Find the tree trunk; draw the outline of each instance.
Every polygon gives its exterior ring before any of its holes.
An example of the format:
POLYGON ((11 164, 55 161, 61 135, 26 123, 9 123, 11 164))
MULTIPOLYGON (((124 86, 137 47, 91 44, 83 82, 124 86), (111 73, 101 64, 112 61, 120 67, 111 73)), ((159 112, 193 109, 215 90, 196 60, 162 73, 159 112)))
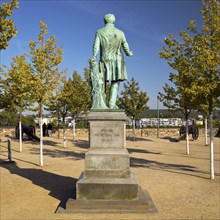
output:
POLYGON ((66 131, 65 124, 64 122, 63 129, 63 144, 66 149, 66 131))
POLYGON ((60 126, 59 117, 60 119, 59 115, 60 115, 58 110, 58 140, 60 137, 60 126))
POLYGON ((135 128, 135 119, 132 120, 133 124, 133 141, 137 140, 136 139, 135 128))
POLYGON ((73 141, 75 141, 75 119, 73 119, 73 141))
POLYGON ((65 118, 64 114, 62 118, 63 124, 63 145, 66 149, 66 131, 65 122, 65 118))
POLYGON ((22 114, 20 110, 20 114, 19 127, 19 138, 20 148, 20 152, 22 152, 22 124, 21 119, 22 121, 21 117, 22 119, 22 114))
POLYGON ((40 166, 43 166, 43 123, 42 116, 40 116, 40 166))
POLYGON ((213 124, 212 120, 213 114, 211 111, 210 116, 210 178, 213 179, 215 178, 214 171, 214 150, 213 135, 213 124))
POLYGON ((205 146, 208 146, 208 141, 207 128, 207 116, 205 119, 205 146))
POLYGON ((186 119, 186 154, 189 155, 189 137, 188 124, 188 119, 186 119))

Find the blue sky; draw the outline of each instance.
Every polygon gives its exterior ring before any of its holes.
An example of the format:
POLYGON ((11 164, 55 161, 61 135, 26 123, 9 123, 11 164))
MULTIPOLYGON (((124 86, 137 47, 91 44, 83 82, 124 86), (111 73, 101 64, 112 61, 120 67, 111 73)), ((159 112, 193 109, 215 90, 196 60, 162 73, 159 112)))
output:
MULTIPOLYGON (((201 18, 200 11, 202 8, 202 4, 200 0, 110 0, 112 1, 103 0, 99 1, 93 0, 86 1, 82 0, 55 0, 19 0, 20 6, 14 13, 12 17, 18 30, 18 35, 12 39, 7 50, 1 52, 1 64, 9 66, 13 56, 25 53, 29 54, 28 44, 30 40, 36 40, 39 32, 40 19, 48 25, 49 35, 55 35, 57 44, 63 48, 64 52, 64 59, 60 68, 63 69, 68 68, 68 75, 71 76, 74 70, 83 75, 83 69, 88 66, 87 62, 92 56, 92 48, 95 32, 104 26, 103 20, 103 16, 109 13, 113 13, 116 18, 115 26, 120 29, 125 33, 130 48, 133 52, 134 56, 125 58, 129 81, 133 76, 139 84, 141 90, 146 92, 150 98, 148 105, 151 109, 156 109, 157 103, 156 99, 158 92, 163 92, 162 87, 168 80, 171 70, 166 62, 160 59, 158 53, 164 45, 163 39, 171 32, 178 38, 178 33, 188 25, 189 20, 195 20, 201 24, 201 18)), ((123 89, 123 82, 119 88, 123 89)))

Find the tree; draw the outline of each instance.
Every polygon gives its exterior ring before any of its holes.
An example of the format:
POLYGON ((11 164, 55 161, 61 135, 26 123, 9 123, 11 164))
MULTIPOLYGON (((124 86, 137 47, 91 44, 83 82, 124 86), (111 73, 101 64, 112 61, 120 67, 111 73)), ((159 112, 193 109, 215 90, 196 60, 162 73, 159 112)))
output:
POLYGON ((22 119, 22 121, 25 122, 23 123, 27 125, 31 125, 35 126, 35 121, 34 120, 35 116, 33 115, 24 115, 22 119))
POLYGON ((90 78, 88 69, 84 69, 84 79, 79 75, 77 71, 75 71, 73 72, 72 83, 72 93, 70 106, 69 108, 72 115, 74 119, 73 124, 73 139, 75 139, 75 121, 79 114, 82 112, 86 113, 91 105, 91 91, 90 78))
POLYGON ((5 50, 9 45, 9 43, 8 43, 13 37, 17 35, 17 30, 15 26, 14 25, 14 21, 11 19, 7 19, 13 14, 13 10, 17 8, 19 4, 17 0, 13 0, 9 3, 3 3, 1 7, 0 5, 0 25, 1 23, 0 32, 0 50, 5 50))
POLYGON ((4 108, 10 110, 11 112, 12 108, 15 112, 19 112, 20 118, 19 126, 20 134, 20 153, 22 150, 22 130, 21 126, 22 116, 22 112, 26 109, 33 104, 32 96, 33 92, 32 88, 33 88, 34 83, 35 79, 31 69, 31 66, 26 62, 27 54, 23 54, 25 55, 17 56, 12 58, 11 67, 9 68, 8 69, 5 65, 6 71, 1 70, 4 79, 1 79, 2 84, 4 93, 5 101, 6 99, 4 108))
MULTIPOLYGON (((67 82, 66 77, 63 77, 61 81, 62 81, 62 85, 60 87, 59 91, 56 93, 54 98, 50 104, 47 109, 48 110, 52 112, 56 112, 59 114, 57 115, 62 117, 63 127, 63 144, 65 148, 66 146, 66 137, 65 120, 66 117, 69 112, 69 108, 71 101, 72 92, 71 87, 71 80, 70 78, 67 82)), ((59 117, 58 118, 58 124, 59 122, 59 117)), ((59 130, 59 127, 58 128, 59 130)))
MULTIPOLYGON (((220 50, 220 43, 219 39, 220 33, 219 21, 220 7, 220 3, 215 0, 202 0, 204 7, 201 11, 202 17, 204 24, 199 32, 194 20, 192 20, 187 28, 190 34, 186 33, 185 31, 181 31, 180 34, 184 42, 182 45, 170 35, 170 39, 165 39, 165 43, 169 46, 164 48, 164 52, 160 52, 160 57, 166 59, 172 68, 178 71, 178 73, 184 77, 180 84, 175 81, 176 90, 174 89, 175 93, 173 93, 172 100, 176 100, 175 96, 181 94, 179 90, 179 86, 183 86, 185 81, 190 82, 185 85, 184 93, 188 95, 191 107, 200 110, 201 106, 208 106, 208 109, 210 121, 210 173, 211 179, 214 179, 214 150, 212 128, 213 109, 217 106, 219 100, 220 74, 219 68, 220 60, 219 54, 220 50)), ((169 85, 164 87, 169 88, 169 85)), ((171 74, 169 78, 173 77, 171 74)))
POLYGON ((84 82, 86 94, 85 95, 85 111, 88 111, 90 108, 92 104, 91 93, 92 88, 91 87, 91 82, 90 73, 88 68, 84 68, 84 82))
POLYGON ((0 125, 3 126, 15 126, 17 124, 19 119, 18 120, 18 116, 16 112, 10 111, 3 109, 0 113, 0 125))
MULTIPOLYGON (((13 103, 10 97, 10 94, 6 93, 5 93, 3 88, 5 84, 5 78, 4 80, 1 76, 0 78, 0 109, 10 109, 11 107, 12 105, 13 107, 13 103)), ((14 109, 12 110, 11 108, 12 111, 17 111, 14 109)), ((1 72, 3 71, 1 68, 1 72)))
POLYGON ((62 118, 63 124, 63 139, 64 147, 66 147, 66 132, 65 123, 65 119, 70 111, 69 107, 70 107, 72 93, 71 92, 71 82, 70 78, 67 82, 64 78, 64 81, 62 89, 60 95, 58 99, 59 107, 59 111, 62 118))
POLYGON ((84 70, 84 79, 79 75, 77 71, 75 71, 73 72, 72 85, 72 90, 73 88, 72 95, 72 104, 71 113, 75 116, 82 111, 87 111, 89 108, 91 104, 91 87, 89 81, 90 77, 89 79, 88 71, 84 70))
POLYGON ((160 58, 167 60, 168 64, 171 68, 175 70, 175 73, 170 73, 169 77, 170 85, 166 83, 164 87, 163 86, 164 93, 159 92, 159 98, 163 103, 169 110, 178 111, 182 112, 186 121, 186 154, 189 155, 189 146, 188 125, 188 121, 191 111, 197 107, 201 100, 197 98, 199 94, 198 89, 195 85, 195 81, 197 80, 197 69, 193 65, 192 59, 194 55, 193 44, 193 38, 185 31, 181 31, 179 34, 182 39, 182 43, 175 39, 173 35, 169 33, 169 37, 164 40, 167 45, 163 47, 164 51, 163 52, 159 52, 160 58))
POLYGON ((208 109, 208 103, 207 99, 204 98, 206 97, 203 97, 202 101, 203 99, 203 103, 200 104, 200 106, 199 104, 197 108, 200 113, 202 113, 204 120, 205 138, 205 146, 208 146, 208 131, 207 133, 208 129, 207 124, 209 112, 208 109), (205 99, 205 102, 204 100, 205 99))
POLYGON ((191 21, 191 22, 188 28, 195 36, 193 42, 195 54, 193 62, 194 62, 194 66, 199 74, 197 74, 197 78, 198 78, 196 86, 199 92, 200 92, 200 96, 204 102, 203 104, 208 105, 208 110, 210 122, 210 178, 214 180, 214 149, 212 125, 213 112, 219 101, 220 91, 220 55, 220 27, 219 23, 220 5, 219 1, 213 0, 202 0, 204 8, 201 11, 202 18, 204 23, 200 31, 198 27, 197 28, 195 21, 191 21))
POLYGON ((147 109, 148 109, 148 106, 146 105, 149 100, 149 97, 148 97, 146 92, 140 91, 139 85, 138 81, 137 83, 133 77, 131 80, 131 81, 124 84, 124 90, 122 90, 117 104, 120 108, 124 109, 127 115, 131 117, 132 117, 133 123, 133 129, 134 141, 135 139, 135 119, 137 119, 140 113, 141 113, 147 109))
POLYGON ((62 54, 63 52, 61 47, 60 49, 56 43, 55 36, 52 36, 46 39, 45 35, 48 34, 47 26, 44 22, 40 21, 40 32, 35 42, 31 40, 29 43, 30 53, 32 64, 32 68, 34 72, 36 81, 35 82, 35 86, 33 87, 35 92, 34 98, 38 104, 37 108, 38 112, 38 115, 40 119, 40 165, 43 166, 43 146, 42 123, 42 113, 44 105, 49 105, 50 101, 54 96, 55 92, 58 88, 59 82, 60 82, 61 74, 58 67, 61 62, 62 62, 63 58, 62 54))

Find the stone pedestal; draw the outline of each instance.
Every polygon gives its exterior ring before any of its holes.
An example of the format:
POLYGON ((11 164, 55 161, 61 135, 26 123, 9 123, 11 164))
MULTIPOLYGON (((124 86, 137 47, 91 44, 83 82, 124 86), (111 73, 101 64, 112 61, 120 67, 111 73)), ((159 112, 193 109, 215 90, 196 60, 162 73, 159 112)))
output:
POLYGON ((135 177, 130 170, 130 163, 129 154, 126 148, 126 138, 125 134, 126 116, 124 111, 109 111, 95 112, 89 112, 88 118, 89 124, 89 139, 90 147, 85 156, 85 169, 76 184, 76 200, 136 200, 139 198, 138 191, 138 185, 135 177))

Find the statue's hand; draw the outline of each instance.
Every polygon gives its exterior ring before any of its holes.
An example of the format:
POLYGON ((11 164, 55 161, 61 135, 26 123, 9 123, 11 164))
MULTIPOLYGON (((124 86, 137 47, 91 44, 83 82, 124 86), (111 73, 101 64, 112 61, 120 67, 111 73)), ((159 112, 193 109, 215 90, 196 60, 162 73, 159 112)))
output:
POLYGON ((130 50, 128 56, 133 56, 133 52, 131 51, 130 50))

